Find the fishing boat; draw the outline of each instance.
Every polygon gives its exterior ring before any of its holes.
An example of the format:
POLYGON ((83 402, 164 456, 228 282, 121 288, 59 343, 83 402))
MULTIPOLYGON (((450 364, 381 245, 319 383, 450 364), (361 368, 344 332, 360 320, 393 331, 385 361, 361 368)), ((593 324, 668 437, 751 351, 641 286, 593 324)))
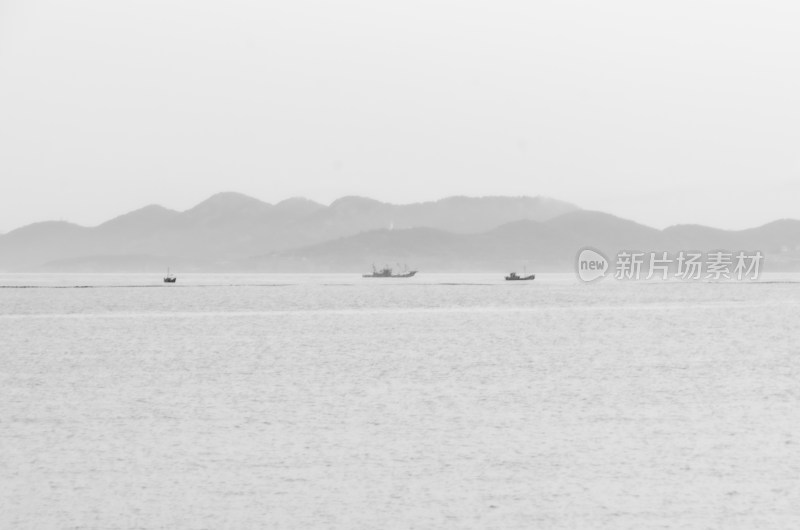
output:
POLYGON ((394 273, 392 268, 386 266, 380 270, 376 268, 373 263, 373 272, 370 274, 363 274, 362 277, 367 278, 407 278, 412 277, 419 271, 413 270, 408 270, 406 266, 403 272, 398 273, 394 273))
POLYGON ((167 275, 163 278, 163 282, 166 283, 175 283, 177 279, 175 276, 170 273, 170 269, 168 267, 167 275))
POLYGON ((505 276, 505 280, 510 281, 517 281, 534 280, 535 278, 535 274, 528 275, 522 276, 518 275, 516 272, 512 272, 507 276, 505 276))

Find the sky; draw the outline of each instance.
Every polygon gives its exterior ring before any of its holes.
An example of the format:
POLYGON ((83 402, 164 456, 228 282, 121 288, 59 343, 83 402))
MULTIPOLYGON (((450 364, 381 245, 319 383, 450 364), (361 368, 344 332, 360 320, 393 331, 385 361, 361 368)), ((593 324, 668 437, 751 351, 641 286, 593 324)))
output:
POLYGON ((800 217, 800 1, 673 0, 665 3, 636 0, 581 1, 371 0, 214 1, 0 0, 0 234, 35 221, 60 219, 90 226, 151 203, 183 211, 219 191, 238 191, 272 203, 298 195, 325 203, 346 195, 362 195, 398 204, 459 195, 544 195, 660 228, 679 223, 699 223, 729 229, 752 227, 780 218, 800 217))

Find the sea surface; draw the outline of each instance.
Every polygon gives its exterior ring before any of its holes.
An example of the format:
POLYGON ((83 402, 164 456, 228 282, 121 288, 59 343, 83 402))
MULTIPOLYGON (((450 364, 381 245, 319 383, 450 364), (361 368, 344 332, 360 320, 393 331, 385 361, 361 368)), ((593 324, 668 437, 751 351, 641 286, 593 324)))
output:
POLYGON ((140 275, 5 275, 0 275, 0 431, 0 529, 409 529, 800 528, 800 276, 765 277, 752 283, 618 282, 612 279, 584 285, 573 275, 539 275, 534 282, 504 282, 501 275, 420 275, 410 279, 363 279, 356 275, 179 275, 177 285, 163 285, 159 277, 140 275))

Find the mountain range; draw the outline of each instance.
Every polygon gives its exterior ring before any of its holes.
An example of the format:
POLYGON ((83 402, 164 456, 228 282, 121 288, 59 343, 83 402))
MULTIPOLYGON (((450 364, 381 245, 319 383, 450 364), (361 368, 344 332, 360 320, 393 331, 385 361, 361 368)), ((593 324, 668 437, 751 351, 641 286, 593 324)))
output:
POLYGON ((563 271, 572 270, 576 252, 588 245, 612 256, 619 250, 661 251, 760 250, 766 255, 765 270, 800 270, 800 220, 782 220, 749 230, 729 231, 696 225, 679 225, 659 230, 604 213, 584 210, 565 202, 542 197, 450 197, 436 201, 397 205, 360 197, 343 197, 326 206, 303 198, 292 198, 273 205, 239 193, 219 193, 183 213, 152 204, 91 228, 64 222, 47 221, 22 227, 0 237, 0 271, 117 272, 162 272, 168 265, 179 271, 347 272, 365 271, 373 264, 407 263, 413 268, 428 271, 480 271, 521 269, 563 271))

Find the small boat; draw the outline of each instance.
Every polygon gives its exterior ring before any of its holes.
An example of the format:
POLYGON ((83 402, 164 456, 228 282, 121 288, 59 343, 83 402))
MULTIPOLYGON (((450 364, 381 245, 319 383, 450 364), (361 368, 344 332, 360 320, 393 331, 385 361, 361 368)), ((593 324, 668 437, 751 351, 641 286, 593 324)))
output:
POLYGON ((167 275, 163 278, 163 282, 166 283, 175 283, 177 279, 173 274, 172 276, 168 267, 168 270, 167 275))
POLYGON ((512 272, 507 276, 506 275, 505 280, 510 281, 515 281, 534 280, 535 278, 535 274, 523 276, 518 275, 516 272, 512 272))
POLYGON ((393 273, 393 269, 387 266, 379 270, 378 270, 373 263, 373 272, 370 274, 363 274, 362 277, 367 278, 407 278, 412 277, 418 272, 415 270, 407 270, 407 266, 404 271, 399 273, 393 273))

